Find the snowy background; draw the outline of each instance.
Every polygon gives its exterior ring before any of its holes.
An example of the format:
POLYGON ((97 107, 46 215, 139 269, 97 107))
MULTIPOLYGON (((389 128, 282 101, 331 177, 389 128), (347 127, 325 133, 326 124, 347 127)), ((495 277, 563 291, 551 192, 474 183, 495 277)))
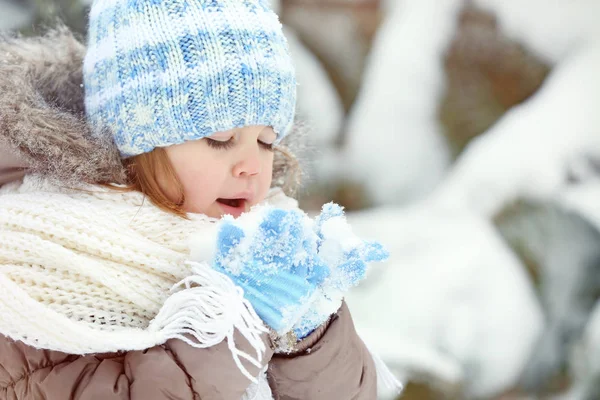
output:
MULTIPOLYGON (((600 0, 282 0, 272 0, 283 21, 298 68, 299 86, 298 115, 312 127, 310 159, 301 196, 304 207, 314 209, 332 199, 346 206, 356 233, 382 241, 393 254, 388 263, 374 266, 367 280, 348 297, 359 333, 407 385, 402 399, 600 399, 600 111, 600 0)), ((87 2, 74 0, 0 0, 0 28, 33 33, 59 16, 75 29, 85 31, 87 2)))

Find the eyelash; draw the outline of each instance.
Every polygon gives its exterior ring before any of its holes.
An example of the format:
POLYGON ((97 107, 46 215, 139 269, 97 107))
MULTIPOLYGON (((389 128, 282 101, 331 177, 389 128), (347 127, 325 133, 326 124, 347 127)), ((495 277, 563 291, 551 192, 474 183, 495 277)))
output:
MULTIPOLYGON (((212 148, 216 149, 225 150, 232 148, 234 144, 233 138, 225 142, 221 141, 217 141, 209 138, 205 138, 207 141, 208 145, 212 148)), ((264 149, 269 151, 273 151, 273 144, 267 144, 263 142, 259 141, 258 140, 259 145, 264 149)))

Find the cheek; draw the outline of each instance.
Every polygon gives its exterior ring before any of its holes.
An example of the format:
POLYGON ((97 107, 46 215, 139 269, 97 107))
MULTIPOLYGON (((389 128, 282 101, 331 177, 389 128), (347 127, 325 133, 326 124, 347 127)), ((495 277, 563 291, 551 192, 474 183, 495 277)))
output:
POLYGON ((186 204, 194 204, 200 206, 204 206, 214 200, 219 187, 220 187, 221 179, 217 173, 207 173, 207 170, 199 171, 187 170, 185 173, 181 174, 181 182, 183 186, 186 200, 186 204))
POLYGON ((208 155, 202 154, 193 159, 179 165, 177 171, 181 183, 183 187, 185 198, 184 206, 188 211, 204 213, 206 207, 210 206, 215 199, 222 184, 223 178, 223 171, 208 155))
POLYGON ((266 190, 270 188, 272 182, 273 168, 273 162, 274 156, 272 151, 265 160, 262 168, 261 181, 261 189, 266 190))

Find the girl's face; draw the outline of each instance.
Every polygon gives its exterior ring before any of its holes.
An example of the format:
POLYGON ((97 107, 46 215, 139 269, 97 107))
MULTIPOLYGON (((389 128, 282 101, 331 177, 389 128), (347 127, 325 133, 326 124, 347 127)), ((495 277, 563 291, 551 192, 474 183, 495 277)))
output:
MULTIPOLYGON (((254 205, 264 200, 271 186, 274 154, 272 146, 277 136, 271 127, 263 126, 250 126, 216 133, 209 137, 172 146, 166 148, 167 154, 182 185, 185 198, 183 208, 185 212, 205 214, 210 217, 219 218, 226 214, 230 214, 236 217, 247 211, 254 205)), ((168 196, 176 193, 175 189, 159 177, 159 181, 168 196)))

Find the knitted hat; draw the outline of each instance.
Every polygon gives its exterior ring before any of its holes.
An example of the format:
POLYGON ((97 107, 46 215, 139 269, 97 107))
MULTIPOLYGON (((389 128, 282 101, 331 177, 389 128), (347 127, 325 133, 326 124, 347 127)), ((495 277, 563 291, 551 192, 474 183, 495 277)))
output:
POLYGON ((280 141, 290 130, 295 114, 296 92, 295 72, 280 22, 268 5, 268 0, 95 0, 90 13, 88 48, 84 63, 84 81, 86 93, 86 110, 89 121, 98 133, 110 130, 123 157, 134 156, 161 147, 203 138, 217 132, 252 125, 272 126, 280 141))

